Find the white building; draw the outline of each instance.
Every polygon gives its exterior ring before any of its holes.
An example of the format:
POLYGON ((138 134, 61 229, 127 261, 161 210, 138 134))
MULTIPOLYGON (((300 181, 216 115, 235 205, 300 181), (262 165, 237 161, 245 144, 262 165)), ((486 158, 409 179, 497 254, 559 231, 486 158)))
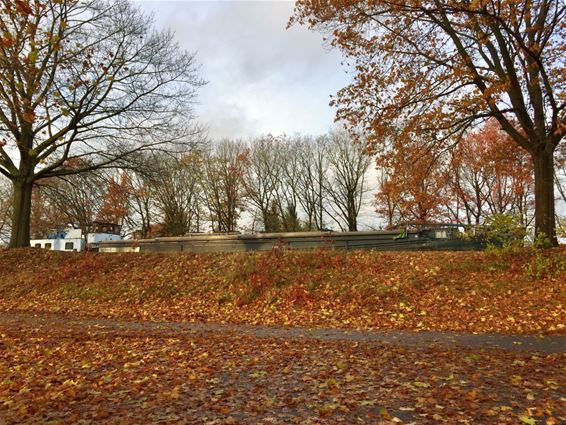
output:
POLYGON ((86 238, 81 229, 68 228, 51 232, 45 239, 32 239, 29 244, 33 247, 59 251, 83 251, 87 249, 92 250, 98 250, 98 244, 102 241, 121 240, 120 230, 120 226, 115 224, 97 222, 94 222, 87 226, 86 238))

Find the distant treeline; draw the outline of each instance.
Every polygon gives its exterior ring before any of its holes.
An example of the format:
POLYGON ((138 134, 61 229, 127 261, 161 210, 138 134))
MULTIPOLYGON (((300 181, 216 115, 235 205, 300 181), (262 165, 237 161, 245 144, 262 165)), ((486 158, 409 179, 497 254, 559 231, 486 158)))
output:
MULTIPOLYGON (((404 222, 462 222, 468 224, 481 224, 494 215, 511 214, 526 228, 533 219, 534 187, 529 155, 516 146, 493 123, 489 123, 469 133, 452 149, 437 151, 427 144, 412 140, 383 152, 366 151, 363 141, 352 140, 345 131, 333 130, 322 136, 264 136, 245 141, 241 140, 201 141, 188 153, 162 152, 140 153, 127 169, 97 171, 41 181, 33 192, 32 235, 42 236, 50 229, 67 224, 82 227, 95 220, 121 224, 125 233, 141 238, 156 236, 177 236, 192 232, 277 231, 304 231, 328 229, 356 231, 360 226, 360 211, 364 208, 375 211, 375 221, 385 227, 404 222)), ((9 228, 10 193, 6 186, 0 189, 0 227, 5 233, 9 228)), ((563 153, 557 160, 557 194, 565 201, 564 180, 566 169, 563 153)))

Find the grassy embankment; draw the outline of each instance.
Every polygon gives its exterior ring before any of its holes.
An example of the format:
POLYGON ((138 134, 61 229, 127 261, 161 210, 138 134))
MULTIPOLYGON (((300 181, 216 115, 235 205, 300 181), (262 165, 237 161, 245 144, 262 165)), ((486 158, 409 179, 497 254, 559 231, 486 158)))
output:
POLYGON ((91 316, 130 319, 221 322, 318 327, 339 327, 369 329, 402 329, 535 334, 566 334, 566 249, 560 248, 541 253, 527 251, 508 253, 455 252, 397 253, 319 251, 303 252, 278 252, 194 255, 60 253, 33 249, 0 251, 0 311, 19 311, 63 312, 91 316))

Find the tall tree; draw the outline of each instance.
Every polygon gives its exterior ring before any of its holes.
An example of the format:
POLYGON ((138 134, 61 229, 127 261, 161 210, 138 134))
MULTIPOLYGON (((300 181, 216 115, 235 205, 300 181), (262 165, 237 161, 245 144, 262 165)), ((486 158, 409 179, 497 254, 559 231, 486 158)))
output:
MULTIPOLYGON (((557 156, 557 171, 555 177, 556 185, 558 190, 559 198, 561 202, 562 206, 562 212, 563 214, 563 209, 566 203, 566 144, 561 144, 558 149, 557 156)), ((557 214, 557 218, 558 232, 562 237, 566 237, 566 216, 557 214)))
POLYGON ((44 238, 54 230, 72 224, 72 222, 67 221, 69 216, 67 211, 62 212, 55 203, 51 203, 44 186, 38 185, 34 187, 32 194, 32 208, 30 220, 30 234, 36 239, 44 238))
POLYGON ((418 139, 404 141, 405 143, 396 143, 389 155, 381 156, 379 162, 383 175, 381 179, 382 184, 377 193, 376 199, 377 209, 380 214, 386 217, 389 225, 396 224, 400 222, 414 222, 425 223, 443 219, 446 213, 443 207, 447 202, 445 165, 446 159, 434 147, 418 139))
POLYGON ((331 171, 325 180, 326 190, 332 202, 329 208, 333 211, 331 215, 343 230, 358 231, 358 216, 368 189, 367 180, 367 173, 372 159, 366 153, 362 144, 354 143, 346 131, 342 130, 334 130, 329 133, 327 149, 327 156, 331 171))
POLYGON ((213 232, 235 232, 238 219, 243 208, 243 199, 244 195, 243 178, 248 162, 248 151, 245 145, 239 141, 222 140, 214 145, 211 150, 204 155, 203 166, 204 170, 202 184, 213 232))
POLYGON ((395 182, 390 175, 390 173, 384 168, 380 168, 378 176, 378 189, 375 195, 375 201, 376 211, 379 216, 384 218, 386 222, 386 227, 389 228, 397 224, 400 220, 401 211, 400 210, 399 199, 395 182))
POLYGON ((159 175, 152 180, 152 191, 156 209, 155 219, 160 221, 162 232, 165 236, 180 236, 192 231, 200 231, 201 222, 201 177, 203 170, 202 158, 200 154, 194 153, 177 157, 167 157, 160 159, 157 166, 159 175))
POLYGON ((154 216, 154 199, 152 191, 151 178, 146 171, 141 172, 137 171, 136 172, 128 171, 128 204, 130 213, 126 218, 126 224, 135 236, 143 239, 149 237, 151 232, 154 216))
POLYGON ((259 212, 265 232, 273 232, 278 231, 280 226, 278 220, 273 219, 274 213, 276 208, 277 190, 281 185, 283 176, 281 164, 279 160, 279 153, 285 140, 268 134, 268 135, 251 140, 249 149, 248 160, 248 165, 245 169, 243 181, 246 193, 246 198, 253 208, 259 212))
POLYGON ((129 212, 128 191, 130 184, 128 175, 125 173, 121 173, 116 176, 110 176, 105 185, 100 208, 96 216, 96 220, 108 223, 117 224, 122 227, 129 212))
POLYGON ((413 135, 432 140, 438 144, 450 143, 469 127, 489 117, 495 118, 503 130, 520 146, 529 152, 534 170, 535 190, 535 232, 545 234, 555 245, 554 152, 566 133, 565 74, 566 4, 561 0, 451 1, 423 0, 396 1, 382 0, 298 0, 292 20, 326 32, 334 45, 340 48, 352 63, 355 76, 351 84, 340 91, 335 102, 339 107, 337 117, 348 122, 353 129, 361 129, 369 135, 369 141, 376 149, 392 137, 402 140, 413 135))
POLYGON ((103 205, 108 177, 99 172, 90 171, 78 174, 43 179, 34 188, 34 204, 32 208, 32 219, 31 234, 41 234, 58 226, 69 225, 76 226, 86 232, 89 223, 96 219, 103 205), (43 220, 38 219, 43 216, 43 220))
POLYGON ((563 202, 566 202, 566 145, 561 145, 557 153, 557 166, 556 181, 559 194, 563 202))
POLYGON ((293 139, 285 138, 285 143, 280 146, 279 154, 277 159, 282 176, 281 181, 276 194, 276 203, 279 208, 279 213, 281 220, 282 230, 288 232, 295 232, 303 230, 304 226, 299 215, 300 184, 301 178, 300 172, 301 154, 301 150, 297 148, 297 139, 293 139))
POLYGON ((496 121, 490 120, 478 129, 467 134, 454 150, 450 170, 451 174, 447 180, 459 203, 463 207, 468 224, 481 224, 488 215, 497 214, 513 213, 519 216, 523 225, 528 225, 532 211, 533 182, 532 169, 527 151, 516 145, 508 135, 500 129, 496 121))
POLYGON ((328 201, 328 196, 325 183, 329 168, 326 147, 328 143, 328 136, 320 136, 315 138, 309 137, 299 138, 296 142, 295 148, 299 154, 297 168, 299 177, 297 183, 299 196, 298 201, 306 215, 306 224, 308 230, 322 230, 325 226, 325 206, 328 201))
POLYGON ((126 184, 128 208, 129 213, 125 218, 125 226, 130 233, 136 237, 144 239, 150 237, 154 228, 155 220, 157 213, 155 203, 154 189, 157 183, 160 179, 159 162, 156 157, 160 154, 153 152, 142 152, 135 155, 135 167, 121 171, 127 175, 126 184))
POLYGON ((0 0, 0 173, 9 178, 13 186, 13 210, 10 246, 28 246, 29 242, 32 186, 41 179, 77 173, 94 169, 114 166, 125 161, 130 154, 181 141, 195 129, 188 125, 192 117, 190 105, 201 82, 196 73, 194 56, 179 49, 170 32, 154 31, 151 18, 125 0, 44 0, 26 1, 0 0), (88 158, 88 168, 67 167, 69 159, 88 158))

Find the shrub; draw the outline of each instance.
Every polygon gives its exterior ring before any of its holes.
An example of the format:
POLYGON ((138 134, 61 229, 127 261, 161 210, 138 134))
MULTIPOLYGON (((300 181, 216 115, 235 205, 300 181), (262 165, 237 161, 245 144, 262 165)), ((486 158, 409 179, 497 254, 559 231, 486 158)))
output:
POLYGON ((506 214, 495 214, 487 218, 483 226, 479 227, 476 232, 476 235, 487 241, 489 249, 494 249, 513 250, 523 247, 527 232, 526 228, 523 224, 520 216, 508 213, 506 214))

